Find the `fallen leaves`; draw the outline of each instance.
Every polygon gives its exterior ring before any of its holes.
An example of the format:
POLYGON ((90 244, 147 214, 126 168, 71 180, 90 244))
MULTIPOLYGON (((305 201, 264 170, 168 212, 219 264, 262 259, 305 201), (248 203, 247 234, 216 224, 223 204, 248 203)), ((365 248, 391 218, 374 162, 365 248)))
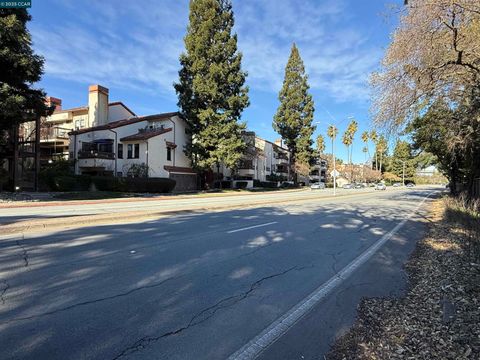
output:
POLYGON ((400 299, 364 299, 360 305, 357 322, 349 332, 337 341, 327 356, 328 360, 359 359, 450 359, 455 360, 480 359, 480 266, 472 260, 470 252, 465 250, 468 240, 461 226, 445 218, 445 203, 439 199, 432 208, 433 219, 427 237, 419 243, 406 268, 409 278, 410 288, 407 295, 400 299))

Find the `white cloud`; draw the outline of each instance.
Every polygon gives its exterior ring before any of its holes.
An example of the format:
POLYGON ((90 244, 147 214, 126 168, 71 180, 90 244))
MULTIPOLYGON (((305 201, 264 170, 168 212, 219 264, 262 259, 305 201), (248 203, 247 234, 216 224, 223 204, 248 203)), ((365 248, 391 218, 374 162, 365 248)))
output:
MULTIPOLYGON (((177 80, 179 67, 178 56, 184 50, 183 40, 188 19, 188 0, 144 0, 141 6, 136 2, 128 1, 102 2, 88 0, 87 5, 79 6, 76 0, 56 0, 66 13, 65 18, 52 25, 34 21, 32 25, 33 40, 37 51, 46 57, 46 73, 52 77, 80 82, 97 83, 156 94, 170 98, 176 97, 171 83, 177 80)), ((306 66, 312 90, 320 90, 338 101, 363 101, 368 97, 367 77, 372 68, 376 65, 381 54, 376 50, 369 47, 366 36, 354 26, 348 11, 346 0, 327 0, 322 2, 315 0, 233 0, 240 50, 244 55, 244 67, 249 73, 248 84, 254 89, 277 93, 283 81, 284 70, 290 51, 291 43, 296 41, 306 66)))
POLYGON ((269 1, 244 1, 235 3, 236 16, 240 50, 244 53, 244 66, 249 74, 248 81, 251 87, 267 91, 278 92, 283 81, 284 68, 289 56, 291 44, 296 42, 304 61, 312 90, 320 90, 339 102, 350 101, 365 101, 368 97, 368 75, 378 62, 381 55, 377 49, 368 46, 368 37, 354 25, 345 0, 319 2, 314 0, 300 2, 293 0, 276 1, 274 5, 269 1))

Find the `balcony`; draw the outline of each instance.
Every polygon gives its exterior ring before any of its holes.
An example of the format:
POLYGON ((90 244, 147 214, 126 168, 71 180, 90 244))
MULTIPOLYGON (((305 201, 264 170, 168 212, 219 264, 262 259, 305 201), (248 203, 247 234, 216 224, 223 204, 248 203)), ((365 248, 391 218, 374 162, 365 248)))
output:
POLYGON ((68 132, 72 130, 70 129, 58 127, 46 127, 41 129, 40 142, 46 144, 58 144, 62 145, 67 143, 69 139, 68 132))
POLYGON ((276 172, 278 173, 287 174, 288 172, 288 166, 284 165, 276 165, 276 172))
POLYGON ((115 153, 111 152, 108 152, 91 150, 89 151, 79 151, 78 154, 78 159, 115 159, 115 153))
POLYGON ((274 153, 274 157, 275 159, 284 160, 288 161, 288 155, 287 153, 277 152, 279 153, 274 153))

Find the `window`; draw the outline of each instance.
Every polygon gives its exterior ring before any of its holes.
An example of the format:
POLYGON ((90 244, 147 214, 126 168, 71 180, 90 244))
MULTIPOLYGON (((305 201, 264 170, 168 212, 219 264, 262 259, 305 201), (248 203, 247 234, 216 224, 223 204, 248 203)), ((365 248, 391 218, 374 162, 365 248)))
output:
POLYGON ((171 148, 169 147, 167 147, 167 161, 171 161, 171 148))
POLYGON ((113 144, 111 143, 100 143, 96 145, 99 152, 113 153, 113 144))
POLYGON ((127 158, 130 159, 137 159, 139 158, 140 150, 140 144, 127 144, 127 158))
POLYGON ((123 144, 119 143, 118 145, 117 143, 117 158, 122 159, 123 159, 123 144))

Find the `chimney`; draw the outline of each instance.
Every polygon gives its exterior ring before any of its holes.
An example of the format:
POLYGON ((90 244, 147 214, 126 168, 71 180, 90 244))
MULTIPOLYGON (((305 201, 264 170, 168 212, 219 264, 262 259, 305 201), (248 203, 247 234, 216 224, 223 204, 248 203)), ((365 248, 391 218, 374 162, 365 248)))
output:
POLYGON ((89 85, 88 110, 89 123, 91 127, 92 126, 104 125, 108 123, 108 104, 109 100, 108 98, 109 90, 103 86, 97 85, 89 85))
POLYGON ((275 144, 279 146, 279 147, 283 147, 283 142, 281 138, 280 139, 276 139, 275 142, 275 144))
POLYGON ((62 109, 62 100, 58 98, 47 96, 45 101, 47 106, 55 106, 54 111, 61 111, 62 109))

